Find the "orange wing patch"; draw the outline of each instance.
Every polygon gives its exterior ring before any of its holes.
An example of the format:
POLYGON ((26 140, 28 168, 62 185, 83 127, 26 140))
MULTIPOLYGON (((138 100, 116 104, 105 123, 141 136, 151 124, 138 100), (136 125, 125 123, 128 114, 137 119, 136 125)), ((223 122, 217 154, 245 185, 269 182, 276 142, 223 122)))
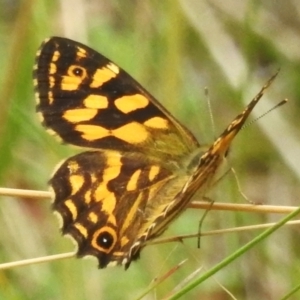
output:
POLYGON ((67 91, 76 91, 79 87, 80 85, 87 76, 87 72, 86 69, 80 66, 76 65, 72 65, 68 68, 67 73, 67 75, 63 76, 61 83, 61 89, 67 91))
POLYGON ((119 72, 119 68, 111 63, 102 68, 98 68, 94 74, 92 79, 93 79, 90 85, 91 88, 96 88, 100 87, 106 82, 110 81, 111 79, 116 77, 119 72))
POLYGON ((103 109, 104 109, 108 107, 108 98, 104 96, 92 94, 88 96, 83 100, 83 104, 88 108, 103 109))
POLYGON ((144 126, 136 122, 131 123, 127 124, 116 129, 112 130, 107 129, 101 126, 93 125, 76 125, 75 130, 81 133, 83 138, 89 141, 93 141, 107 137, 112 136, 131 144, 137 144, 142 143, 146 141, 149 135, 147 131, 144 126))
POLYGON ((62 117, 66 120, 71 123, 79 123, 79 122, 91 120, 93 118, 97 115, 98 111, 97 109, 89 109, 86 108, 82 109, 74 109, 65 111, 62 117))
POLYGON ((135 94, 137 95, 125 96, 121 97, 115 100, 115 106, 122 112, 126 114, 133 111, 137 110, 141 108, 145 108, 149 103, 149 100, 144 96, 140 94, 135 94))

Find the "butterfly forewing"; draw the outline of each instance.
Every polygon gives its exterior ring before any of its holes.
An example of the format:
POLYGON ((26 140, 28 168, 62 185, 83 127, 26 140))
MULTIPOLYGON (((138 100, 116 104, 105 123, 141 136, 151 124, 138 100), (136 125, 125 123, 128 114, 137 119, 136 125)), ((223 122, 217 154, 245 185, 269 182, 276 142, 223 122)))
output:
POLYGON ((44 125, 54 131, 65 142, 79 146, 106 149, 112 149, 126 151, 148 151, 150 155, 155 155, 159 151, 163 160, 172 156, 184 156, 199 145, 190 132, 182 126, 147 92, 131 77, 124 71, 102 55, 82 44, 63 38, 54 37, 44 42, 38 54, 34 73, 38 102, 37 109, 41 114, 44 120, 44 125), (166 147, 165 143, 177 147, 166 147))

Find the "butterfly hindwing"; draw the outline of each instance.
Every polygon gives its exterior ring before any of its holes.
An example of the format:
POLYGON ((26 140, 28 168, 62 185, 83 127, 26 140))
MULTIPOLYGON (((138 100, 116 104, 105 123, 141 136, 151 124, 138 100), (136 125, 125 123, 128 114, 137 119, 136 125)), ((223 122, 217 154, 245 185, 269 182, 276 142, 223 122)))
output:
POLYGON ((74 156, 65 161, 54 174, 50 182, 55 194, 53 209, 59 213, 63 221, 62 231, 75 239, 79 245, 78 256, 93 255, 98 258, 100 267, 106 266, 109 262, 124 263, 124 259, 128 262, 138 254, 141 242, 141 238, 145 239, 155 235, 155 227, 149 231, 149 225, 153 225, 156 219, 165 209, 173 199, 178 190, 174 189, 173 193, 166 194, 166 189, 170 183, 178 180, 174 172, 163 167, 140 153, 120 153, 116 151, 88 151, 74 156))

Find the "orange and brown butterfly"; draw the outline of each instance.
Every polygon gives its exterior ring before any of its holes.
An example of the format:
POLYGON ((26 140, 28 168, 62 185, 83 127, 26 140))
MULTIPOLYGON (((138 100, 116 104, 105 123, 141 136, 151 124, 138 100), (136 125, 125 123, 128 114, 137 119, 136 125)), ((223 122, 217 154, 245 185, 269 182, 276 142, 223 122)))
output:
POLYGON ((272 77, 245 109, 229 125, 205 153, 190 131, 177 121, 161 104, 127 73, 115 64, 94 50, 80 43, 65 38, 53 37, 44 41, 37 53, 33 76, 37 100, 37 110, 42 117, 44 126, 63 141, 86 149, 85 151, 70 158, 60 164, 50 181, 54 194, 53 208, 62 218, 62 234, 71 236, 78 244, 77 257, 92 255, 98 259, 100 268, 115 265, 125 265, 126 269, 133 260, 137 259, 146 242, 159 236, 176 217, 184 211, 193 195, 198 191, 202 197, 214 181, 214 177, 232 141, 243 125, 248 116, 276 75, 272 77))

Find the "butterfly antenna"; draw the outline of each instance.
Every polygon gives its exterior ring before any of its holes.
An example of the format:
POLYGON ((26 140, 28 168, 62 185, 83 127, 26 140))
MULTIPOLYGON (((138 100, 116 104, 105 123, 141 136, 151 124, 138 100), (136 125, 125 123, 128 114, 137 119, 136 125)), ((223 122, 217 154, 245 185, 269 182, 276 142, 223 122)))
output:
POLYGON ((271 112, 281 106, 287 103, 288 101, 288 99, 284 99, 267 111, 253 120, 244 125, 243 125, 242 129, 244 129, 248 127, 257 121, 271 112))
POLYGON ((205 87, 204 90, 204 92, 207 104, 208 109, 208 113, 210 117, 211 126, 213 135, 215 138, 215 124, 213 115, 212 110, 211 102, 209 94, 209 91, 207 87, 205 87))

